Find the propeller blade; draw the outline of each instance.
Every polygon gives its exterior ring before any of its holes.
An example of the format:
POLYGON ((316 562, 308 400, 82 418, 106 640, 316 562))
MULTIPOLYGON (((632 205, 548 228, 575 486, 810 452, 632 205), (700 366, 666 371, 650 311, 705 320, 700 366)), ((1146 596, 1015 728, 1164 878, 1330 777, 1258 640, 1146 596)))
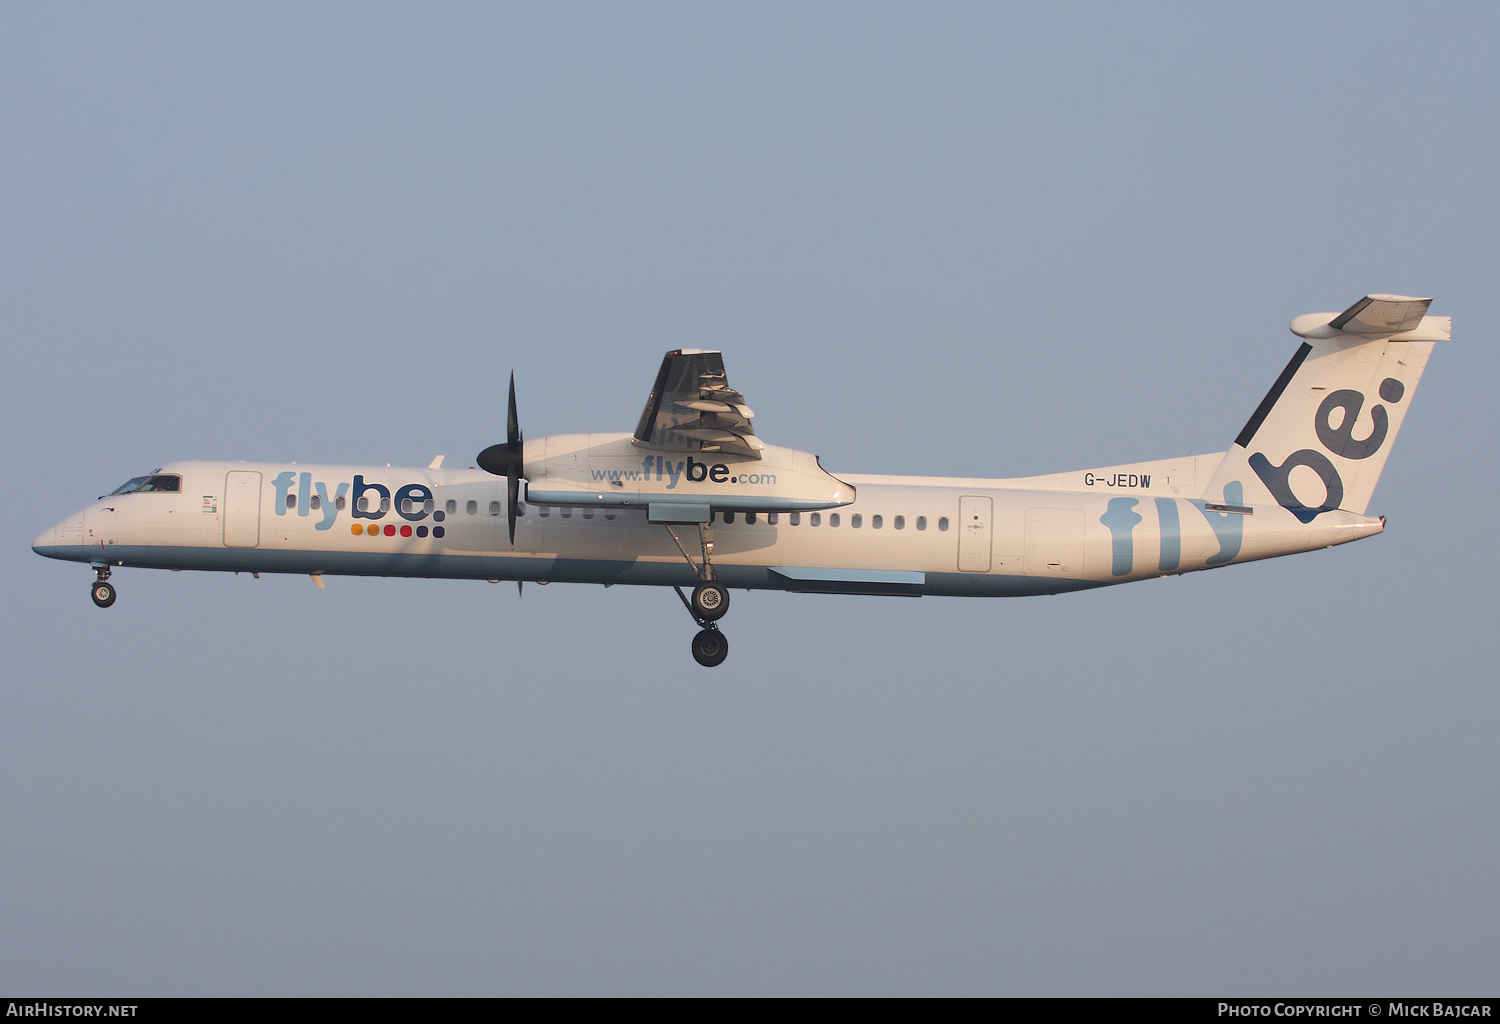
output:
POLYGON ((515 534, 518 516, 519 480, 518 474, 513 473, 507 476, 508 522, 511 548, 514 549, 515 534))
POLYGON ((515 447, 518 455, 520 454, 519 444, 523 440, 518 418, 516 399, 514 371, 511 371, 508 401, 507 428, 507 443, 515 447))
POLYGON ((520 476, 523 468, 523 436, 519 423, 516 402, 514 373, 512 372, 509 385, 507 415, 507 441, 491 445, 482 451, 476 459, 476 464, 487 472, 500 476, 520 476))
POLYGON ((513 550, 519 509, 519 487, 524 467, 524 441, 519 422, 516 400, 514 371, 509 382, 506 426, 507 438, 505 442, 492 445, 483 450, 476 459, 477 466, 492 474, 507 477, 508 521, 510 542, 513 550))

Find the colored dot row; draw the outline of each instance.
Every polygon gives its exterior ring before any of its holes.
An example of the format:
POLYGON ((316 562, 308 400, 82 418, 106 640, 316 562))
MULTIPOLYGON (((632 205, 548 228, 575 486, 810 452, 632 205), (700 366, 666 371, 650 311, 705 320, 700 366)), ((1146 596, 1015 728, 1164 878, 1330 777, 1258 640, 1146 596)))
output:
MULTIPOLYGON (((383 535, 391 538, 397 534, 398 529, 395 525, 386 525, 382 528, 379 524, 371 524, 367 527, 362 524, 356 523, 351 526, 351 533, 356 536, 366 534, 373 537, 383 535)), ((416 537, 423 538, 428 536, 429 531, 427 525, 417 526, 414 531, 410 525, 403 525, 399 527, 400 537, 412 537, 414 532, 416 537)), ((439 539, 444 537, 445 531, 442 526, 436 526, 431 529, 431 537, 439 539)))

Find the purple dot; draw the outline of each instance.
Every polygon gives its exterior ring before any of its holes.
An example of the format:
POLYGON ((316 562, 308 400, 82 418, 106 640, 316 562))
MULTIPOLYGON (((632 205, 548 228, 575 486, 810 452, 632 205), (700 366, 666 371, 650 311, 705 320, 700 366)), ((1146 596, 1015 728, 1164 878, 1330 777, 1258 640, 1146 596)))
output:
POLYGON ((444 527, 437 526, 432 529, 432 536, 435 538, 440 539, 444 537, 445 533, 444 527))
POLYGON ((416 529, 416 533, 419 538, 428 536, 428 528, 425 526, 418 526, 416 529))

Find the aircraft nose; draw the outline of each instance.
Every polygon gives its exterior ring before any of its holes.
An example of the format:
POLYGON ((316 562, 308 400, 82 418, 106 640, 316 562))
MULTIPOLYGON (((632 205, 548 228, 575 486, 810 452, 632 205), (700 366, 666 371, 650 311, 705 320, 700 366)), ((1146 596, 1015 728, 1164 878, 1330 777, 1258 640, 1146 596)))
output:
POLYGON ((68 560, 79 560, 83 557, 83 513, 80 512, 57 523, 43 532, 33 541, 32 550, 38 554, 47 557, 68 560))
POLYGON ((56 524, 45 530, 33 541, 32 550, 41 555, 51 555, 51 549, 56 546, 56 538, 58 527, 56 524))

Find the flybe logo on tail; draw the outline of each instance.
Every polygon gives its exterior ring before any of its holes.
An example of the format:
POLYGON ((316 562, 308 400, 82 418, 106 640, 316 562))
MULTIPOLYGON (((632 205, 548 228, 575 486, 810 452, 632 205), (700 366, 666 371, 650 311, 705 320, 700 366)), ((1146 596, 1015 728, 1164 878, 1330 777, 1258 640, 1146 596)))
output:
MULTIPOLYGON (((1309 448, 1294 452, 1279 466, 1274 466, 1262 452, 1249 455, 1249 465, 1266 486, 1277 502, 1304 523, 1309 523, 1319 514, 1339 507, 1344 497, 1344 484, 1333 462, 1321 451, 1309 448), (1319 505, 1309 506, 1300 502, 1290 487, 1289 480, 1292 470, 1304 466, 1318 475, 1325 488, 1325 497, 1319 505)), ((1381 449, 1388 437, 1389 415, 1385 405, 1377 404, 1370 409, 1371 431, 1365 438, 1354 438, 1354 427, 1366 400, 1364 393, 1351 389, 1342 389, 1330 393, 1319 406, 1314 419, 1316 437, 1327 452, 1352 460, 1368 459, 1381 449)), ((1379 386, 1379 398, 1394 406, 1404 398, 1405 386, 1396 378, 1386 378, 1379 386)))

